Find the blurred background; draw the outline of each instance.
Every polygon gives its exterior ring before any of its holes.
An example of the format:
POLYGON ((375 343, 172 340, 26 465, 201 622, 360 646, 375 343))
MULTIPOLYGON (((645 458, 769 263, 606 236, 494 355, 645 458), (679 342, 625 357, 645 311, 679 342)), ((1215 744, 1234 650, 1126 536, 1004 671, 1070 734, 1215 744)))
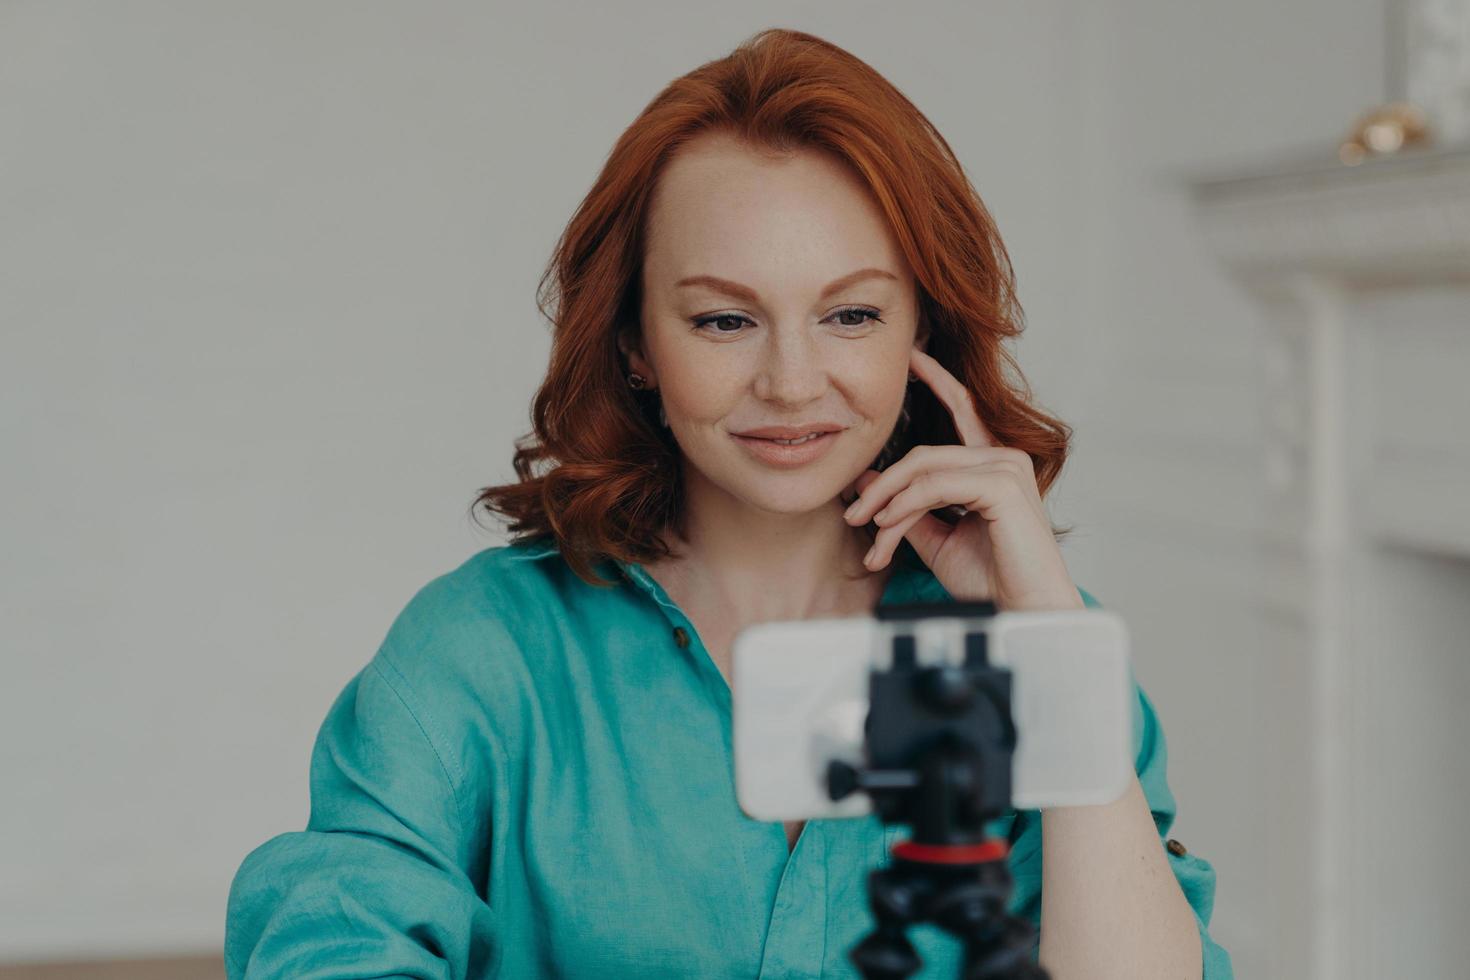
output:
POLYGON ((306 825, 308 752, 326 709, 418 587, 501 539, 468 517, 475 490, 505 480, 550 343, 533 294, 553 243, 619 134, 664 83, 772 25, 804 29, 852 50, 898 85, 945 133, 999 224, 1015 265, 1029 326, 1013 348, 1040 402, 1076 428, 1075 454, 1049 500, 1075 581, 1128 620, 1139 678, 1160 711, 1180 815, 1170 835, 1213 863, 1219 876, 1212 928, 1243 978, 1463 977, 1470 958, 1470 761, 1470 193, 1470 17, 1465 0, 1087 0, 538 4, 0 1, 0 658, 0 978, 219 978, 227 887, 245 853, 271 836, 306 825))

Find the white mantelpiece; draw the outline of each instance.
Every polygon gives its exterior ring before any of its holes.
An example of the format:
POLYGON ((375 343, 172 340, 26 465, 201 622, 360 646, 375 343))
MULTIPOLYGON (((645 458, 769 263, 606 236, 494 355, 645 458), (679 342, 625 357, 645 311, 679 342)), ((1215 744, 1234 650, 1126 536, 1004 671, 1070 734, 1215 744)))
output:
POLYGON ((1470 147, 1371 160, 1352 168, 1324 159, 1261 173, 1193 180, 1191 188, 1207 240, 1235 279, 1255 297, 1268 325, 1259 371, 1267 503, 1259 537, 1261 564, 1259 606, 1274 668, 1257 694, 1275 751, 1266 774, 1275 839, 1264 841, 1270 872, 1273 978, 1464 977, 1470 966, 1470 682, 1470 147))
POLYGON ((1316 162, 1304 161, 1282 171, 1195 180, 1192 191, 1205 221, 1206 232, 1219 257, 1239 275, 1256 282, 1279 278, 1281 273, 1309 272, 1348 282, 1470 280, 1470 148, 1466 147, 1370 159, 1356 166, 1344 166, 1329 155, 1316 162))

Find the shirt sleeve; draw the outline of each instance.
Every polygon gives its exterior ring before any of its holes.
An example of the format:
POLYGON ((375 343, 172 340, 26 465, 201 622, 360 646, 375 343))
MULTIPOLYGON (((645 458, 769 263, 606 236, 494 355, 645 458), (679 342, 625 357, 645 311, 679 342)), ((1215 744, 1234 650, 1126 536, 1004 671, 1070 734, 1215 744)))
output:
POLYGON ((413 691, 382 650, 337 696, 316 737, 310 764, 310 815, 306 830, 280 834, 250 851, 235 875, 229 892, 224 955, 229 980, 320 980, 355 977, 455 980, 488 974, 496 947, 492 909, 478 894, 467 870, 481 859, 472 849, 460 796, 460 775, 444 740, 414 700, 413 691))
MULTIPOLYGON (((1151 700, 1134 678, 1133 742, 1136 753, 1136 772, 1156 826, 1161 848, 1196 918, 1202 946, 1202 980, 1235 980, 1229 954, 1211 938, 1208 927, 1213 911, 1216 877, 1212 864, 1193 853, 1177 853, 1166 846, 1166 837, 1177 816, 1177 804, 1167 781, 1167 744, 1151 700)), ((1039 928, 1041 908, 1042 813, 1038 810, 1019 811, 1011 836, 1015 885, 1013 904, 1039 928)), ((1080 587, 1078 591, 1088 608, 1101 608, 1101 603, 1080 587)))

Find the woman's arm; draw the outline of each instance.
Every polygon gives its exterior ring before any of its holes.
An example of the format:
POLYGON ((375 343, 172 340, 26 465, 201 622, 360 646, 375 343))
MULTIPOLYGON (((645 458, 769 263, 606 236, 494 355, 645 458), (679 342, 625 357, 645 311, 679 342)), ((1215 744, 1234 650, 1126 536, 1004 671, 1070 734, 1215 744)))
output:
MULTIPOLYGON (((1015 851, 1025 856, 1018 884, 1040 880, 1040 895, 1024 898, 1023 905, 1042 933, 1038 959, 1051 970, 1053 980, 1108 977, 1234 980, 1231 957, 1209 934, 1217 878, 1210 863, 1176 843, 1166 847, 1166 837, 1175 821, 1178 806, 1167 781, 1168 744, 1151 700, 1134 678, 1133 740, 1136 776, 1121 799, 1101 806, 1022 811, 1015 851)), ((1100 602, 1084 589, 1077 588, 1086 608, 1103 608, 1100 602)))
POLYGON ((1177 980, 1202 977, 1202 944, 1197 919, 1169 865, 1139 779, 1135 777, 1122 797, 1110 804, 1043 809, 1042 819, 1042 896, 1040 960, 1055 980, 1177 980))
POLYGON ((461 980, 489 975, 498 953, 495 917, 466 872, 478 861, 474 842, 485 838, 484 827, 471 827, 457 792, 458 766, 385 652, 381 653, 348 683, 329 711, 316 739, 311 766, 311 815, 306 829, 276 835, 250 852, 237 872, 229 894, 224 955, 229 980, 311 980, 347 977, 403 977, 421 980, 461 980))

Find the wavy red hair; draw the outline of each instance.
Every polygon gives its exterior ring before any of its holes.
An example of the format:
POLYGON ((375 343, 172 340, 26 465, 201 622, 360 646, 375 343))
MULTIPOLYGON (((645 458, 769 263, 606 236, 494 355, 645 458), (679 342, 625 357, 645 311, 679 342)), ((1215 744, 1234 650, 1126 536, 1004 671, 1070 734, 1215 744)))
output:
MULTIPOLYGON (((630 389, 617 335, 639 329, 643 246, 649 203, 661 172, 682 144, 709 130, 733 133, 758 150, 784 153, 810 148, 834 154, 849 164, 872 191, 916 277, 921 327, 931 328, 927 351, 967 386, 987 427, 1001 444, 1028 452, 1043 497, 1060 474, 1073 430, 1033 405, 1031 392, 1003 341, 1025 329, 1012 267, 994 222, 944 137, 896 87, 856 56, 810 33, 770 28, 665 86, 621 135, 559 240, 538 288, 538 307, 554 326, 550 365, 531 406, 532 432, 517 440, 514 461, 518 482, 481 489, 473 505, 504 516, 516 541, 551 538, 581 579, 603 585, 591 566, 605 558, 645 562, 670 554, 660 532, 684 529, 678 445, 658 421, 656 395, 630 389)), ((917 445, 959 442, 949 412, 922 383, 910 386, 908 422, 899 426, 876 462, 879 470, 917 445)))

